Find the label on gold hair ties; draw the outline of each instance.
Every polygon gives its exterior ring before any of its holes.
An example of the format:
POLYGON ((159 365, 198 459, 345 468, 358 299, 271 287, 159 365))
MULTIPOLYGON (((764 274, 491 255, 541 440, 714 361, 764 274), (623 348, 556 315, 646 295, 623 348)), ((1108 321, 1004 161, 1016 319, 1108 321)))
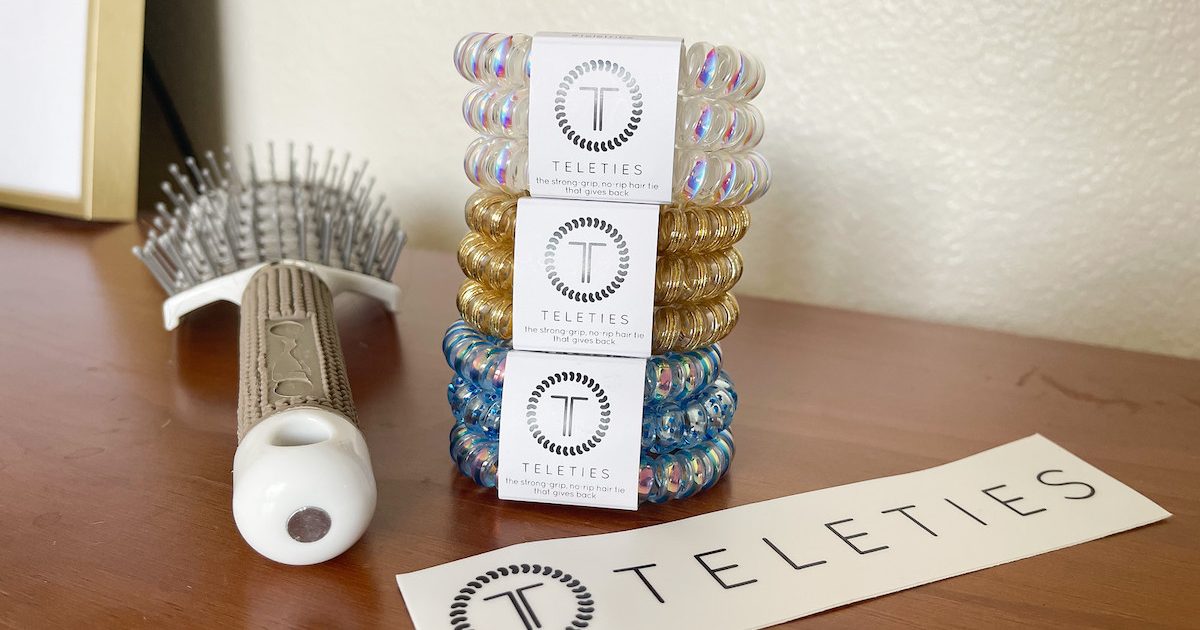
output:
POLYGON ((537 67, 530 80, 528 161, 530 189, 533 196, 652 203, 668 203, 672 197, 678 87, 683 40, 675 38, 580 34, 540 33, 534 36, 531 53, 537 67))
POLYGON ((650 356, 656 260, 658 213, 641 204, 532 198, 522 198, 518 203, 513 282, 513 345, 514 349, 642 357, 650 356))

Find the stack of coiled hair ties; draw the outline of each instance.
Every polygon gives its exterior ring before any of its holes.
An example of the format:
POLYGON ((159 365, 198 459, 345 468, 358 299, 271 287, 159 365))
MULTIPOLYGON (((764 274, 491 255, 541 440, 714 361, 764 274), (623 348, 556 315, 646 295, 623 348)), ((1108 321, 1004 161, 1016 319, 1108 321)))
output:
MULTIPOLYGON (((764 126, 760 111, 749 102, 762 90, 766 75, 760 63, 752 56, 731 47, 698 42, 688 48, 681 66, 677 120, 675 174, 675 197, 680 201, 712 206, 735 206, 754 202, 769 189, 770 169, 764 157, 752 150, 762 138, 764 126)), ((455 63, 460 75, 478 85, 463 100, 463 113, 468 125, 482 135, 469 146, 464 164, 468 179, 481 188, 519 195, 527 190, 528 83, 535 66, 530 54, 531 36, 520 34, 476 33, 463 38, 455 49, 455 63)))
MULTIPOLYGON (((719 341, 730 333, 738 320, 738 303, 730 291, 741 277, 744 261, 734 245, 745 235, 751 218, 746 206, 761 197, 771 185, 768 162, 754 150, 763 137, 763 115, 750 101, 763 89, 765 70, 753 56, 730 47, 698 42, 687 48, 681 64, 677 127, 674 201, 659 207, 658 257, 655 278, 652 358, 647 361, 639 496, 642 501, 658 502, 690 496, 715 484, 728 469, 734 450, 730 429, 738 401, 733 382, 723 368, 719 341)), ((450 453, 463 474, 487 488, 496 486, 500 410, 506 358, 512 333, 512 288, 517 200, 527 194, 528 82, 537 65, 531 54, 531 36, 476 32, 461 39, 453 55, 460 75, 476 84, 463 100, 463 113, 469 127, 481 134, 468 149, 464 164, 467 177, 480 188, 466 201, 465 218, 470 231, 459 245, 458 261, 466 277, 456 300, 462 319, 448 328, 442 344, 445 358, 455 373, 447 392, 455 424, 450 436, 450 453)))

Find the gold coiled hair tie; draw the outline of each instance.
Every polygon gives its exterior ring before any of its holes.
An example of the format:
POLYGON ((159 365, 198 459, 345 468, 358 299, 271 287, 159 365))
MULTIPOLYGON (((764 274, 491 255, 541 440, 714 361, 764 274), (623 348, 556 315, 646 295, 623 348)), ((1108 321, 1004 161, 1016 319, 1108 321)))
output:
MULTIPOLYGON (((743 270, 743 261, 739 252, 732 246, 721 250, 695 253, 678 253, 659 256, 656 264, 654 304, 662 306, 711 298, 730 291, 740 278, 743 270)), ((466 276, 494 290, 506 291, 511 295, 514 267, 514 250, 511 242, 496 241, 480 232, 471 231, 460 242, 457 254, 459 265, 466 276)))
MULTIPOLYGON (((708 299, 655 307, 651 353, 684 352, 711 345, 726 337, 736 325, 739 315, 738 302, 731 292, 708 299)), ((486 335, 503 338, 512 338, 512 298, 510 292, 491 289, 475 280, 466 279, 460 288, 457 298, 457 305, 464 322, 486 335)))
MULTIPOLYGON (((716 251, 729 248, 742 239, 750 225, 750 215, 745 206, 718 207, 697 205, 689 203, 673 203, 659 206, 658 254, 716 251)), ((523 196, 487 190, 478 190, 468 198, 465 207, 465 220, 470 229, 481 233, 496 241, 512 242, 515 232, 517 201, 523 196)))
POLYGON ((730 247, 722 250, 692 254, 677 254, 658 257, 656 269, 654 300, 656 305, 665 306, 713 298, 730 291, 740 279, 743 271, 743 259, 736 248, 730 247))
POLYGON ((507 243, 498 242, 478 231, 470 231, 460 242, 457 253, 457 258, 464 275, 494 289, 511 291, 513 284, 514 262, 514 249, 511 242, 507 243))

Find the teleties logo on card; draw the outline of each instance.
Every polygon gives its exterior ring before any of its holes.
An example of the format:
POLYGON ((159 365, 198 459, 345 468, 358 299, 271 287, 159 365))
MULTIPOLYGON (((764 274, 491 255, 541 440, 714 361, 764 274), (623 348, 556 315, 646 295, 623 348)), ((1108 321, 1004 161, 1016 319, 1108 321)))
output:
POLYGON ((531 630, 567 628, 588 629, 595 610, 592 596, 587 587, 571 574, 547 565, 535 564, 514 564, 498 567, 480 574, 463 586, 452 600, 449 613, 451 627, 457 630, 484 628, 531 630))
POLYGON ((547 240, 543 255, 545 276, 554 288, 565 297, 580 303, 598 303, 609 297, 623 286, 630 272, 630 250, 625 238, 615 226, 602 219, 588 216, 575 218, 559 226, 547 240))
POLYGON ((637 79, 622 65, 606 59, 593 59, 578 64, 563 76, 555 91, 554 112, 556 123, 566 139, 579 148, 598 153, 615 150, 631 139, 641 122, 644 111, 643 95, 637 79))
POLYGON ((526 421, 529 431, 540 446, 554 454, 568 457, 588 452, 600 444, 609 429, 611 418, 611 403, 605 390, 593 377, 578 371, 560 371, 545 378, 536 385, 530 393, 526 406, 526 421))

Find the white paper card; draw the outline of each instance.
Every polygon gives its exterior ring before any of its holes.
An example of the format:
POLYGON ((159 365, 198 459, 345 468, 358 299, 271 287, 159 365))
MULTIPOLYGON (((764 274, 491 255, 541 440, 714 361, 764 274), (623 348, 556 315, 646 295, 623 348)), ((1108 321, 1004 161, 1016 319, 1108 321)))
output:
POLYGON ((528 171, 531 192, 534 196, 658 203, 671 201, 679 73, 682 56, 682 39, 589 34, 538 33, 533 39, 531 54, 537 66, 530 79, 528 171))
POLYGON ((609 534, 523 543, 420 571, 396 576, 408 609, 417 628, 482 627, 520 630, 569 626, 593 629, 658 627, 759 628, 900 590, 1085 542, 1165 519, 1169 512, 1038 434, 939 467, 751 504, 651 527, 609 534))
POLYGON ((501 499, 636 510, 645 371, 645 359, 638 359, 514 351, 507 355, 501 417, 498 482, 498 493, 501 499))
POLYGON ((0 88, 6 96, 0 97, 0 188, 30 194, 75 200, 82 196, 85 106, 87 75, 89 2, 85 0, 59 0, 54 2, 0 2, 0 88))
POLYGON ((658 223, 657 207, 639 204, 532 198, 525 197, 518 202, 515 248, 513 299, 513 347, 518 349, 641 357, 650 357, 658 223))

